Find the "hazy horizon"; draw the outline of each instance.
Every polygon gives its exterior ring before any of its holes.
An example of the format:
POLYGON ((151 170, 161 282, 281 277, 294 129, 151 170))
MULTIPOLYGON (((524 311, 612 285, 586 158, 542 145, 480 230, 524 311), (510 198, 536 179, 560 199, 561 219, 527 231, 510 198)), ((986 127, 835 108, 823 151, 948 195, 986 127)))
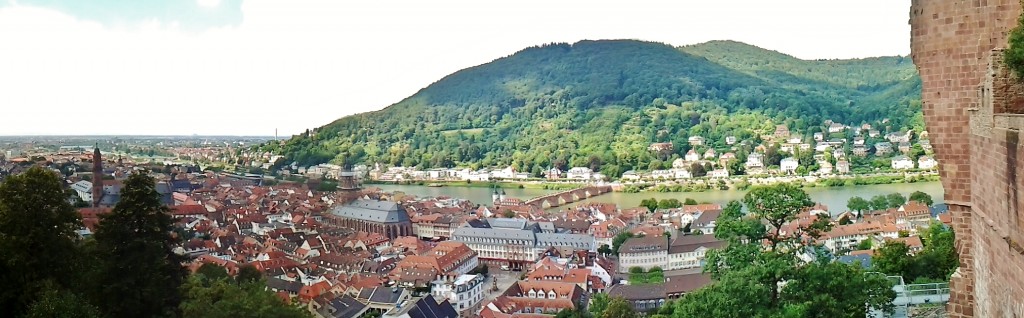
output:
POLYGON ((837 59, 909 55, 908 0, 835 1, 793 0, 776 1, 734 0, 679 3, 651 0, 629 3, 602 1, 508 1, 482 2, 455 0, 424 2, 401 0, 369 2, 200 0, 194 1, 156 1, 130 5, 114 0, 62 3, 40 0, 0 0, 0 42, 10 45, 0 63, 0 86, 7 88, 3 98, 9 120, 0 126, 2 136, 107 135, 172 135, 271 136, 276 128, 282 138, 321 126, 347 115, 378 110, 397 102, 449 74, 511 54, 526 47, 555 42, 573 43, 581 40, 632 39, 682 46, 716 40, 738 41, 804 59, 837 59))

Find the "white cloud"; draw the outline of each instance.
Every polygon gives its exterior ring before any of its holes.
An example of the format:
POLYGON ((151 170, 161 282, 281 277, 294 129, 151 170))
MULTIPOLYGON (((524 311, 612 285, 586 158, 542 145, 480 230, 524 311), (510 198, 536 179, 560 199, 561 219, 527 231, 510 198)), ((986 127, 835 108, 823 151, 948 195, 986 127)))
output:
POLYGON ((876 0, 842 1, 799 0, 635 1, 475 1, 461 0, 427 1, 405 0, 364 1, 264 0, 243 3, 244 21, 238 26, 192 32, 158 21, 132 26, 107 27, 50 10, 21 6, 0 7, 0 134, 272 134, 276 127, 286 135, 322 125, 347 114, 378 109, 398 101, 451 72, 504 56, 528 46, 551 42, 572 42, 584 39, 633 38, 682 45, 718 39, 734 39, 810 59, 909 54, 909 28, 906 24, 909 1, 876 0))

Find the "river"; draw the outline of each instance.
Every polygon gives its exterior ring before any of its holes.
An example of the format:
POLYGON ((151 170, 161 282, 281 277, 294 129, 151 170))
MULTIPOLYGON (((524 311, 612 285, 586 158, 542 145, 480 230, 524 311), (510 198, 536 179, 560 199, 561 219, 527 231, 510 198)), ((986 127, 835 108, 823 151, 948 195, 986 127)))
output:
MULTIPOLYGON (((832 213, 845 212, 847 201, 854 196, 859 196, 868 199, 876 195, 898 192, 906 196, 915 191, 921 191, 931 195, 935 203, 943 203, 943 189, 940 182, 921 182, 913 183, 835 187, 822 187, 804 188, 813 201, 826 205, 832 213)), ((676 198, 682 201, 686 198, 691 198, 699 202, 708 202, 724 204, 732 200, 740 200, 746 192, 732 190, 722 191, 715 191, 680 193, 666 193, 652 192, 630 193, 614 192, 576 203, 577 204, 592 202, 614 203, 624 208, 639 206, 640 201, 647 198, 664 199, 676 198)), ((492 192, 490 188, 470 187, 434 187, 407 185, 371 185, 387 191, 400 191, 410 195, 435 197, 444 196, 466 199, 479 204, 490 204, 492 192)), ((552 190, 507 188, 505 190, 508 197, 526 200, 538 196, 559 191, 552 190)))

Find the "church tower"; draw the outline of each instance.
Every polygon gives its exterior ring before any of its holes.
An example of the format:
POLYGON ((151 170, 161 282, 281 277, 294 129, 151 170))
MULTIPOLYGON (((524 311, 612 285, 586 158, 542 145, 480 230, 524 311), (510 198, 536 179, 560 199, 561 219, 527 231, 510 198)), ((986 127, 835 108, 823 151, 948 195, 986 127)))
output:
POLYGON ((103 194, 103 166, 101 154, 97 144, 94 148, 93 161, 93 172, 92 187, 93 207, 99 207, 103 194))

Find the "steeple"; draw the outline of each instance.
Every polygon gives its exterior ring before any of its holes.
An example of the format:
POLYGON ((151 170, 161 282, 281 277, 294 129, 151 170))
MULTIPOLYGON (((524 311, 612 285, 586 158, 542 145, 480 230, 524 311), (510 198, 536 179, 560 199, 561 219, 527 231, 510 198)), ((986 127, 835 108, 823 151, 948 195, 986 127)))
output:
POLYGON ((94 146, 93 161, 92 196, 93 202, 92 201, 93 207, 99 207, 103 194, 103 165, 101 153, 98 147, 98 143, 94 146))

